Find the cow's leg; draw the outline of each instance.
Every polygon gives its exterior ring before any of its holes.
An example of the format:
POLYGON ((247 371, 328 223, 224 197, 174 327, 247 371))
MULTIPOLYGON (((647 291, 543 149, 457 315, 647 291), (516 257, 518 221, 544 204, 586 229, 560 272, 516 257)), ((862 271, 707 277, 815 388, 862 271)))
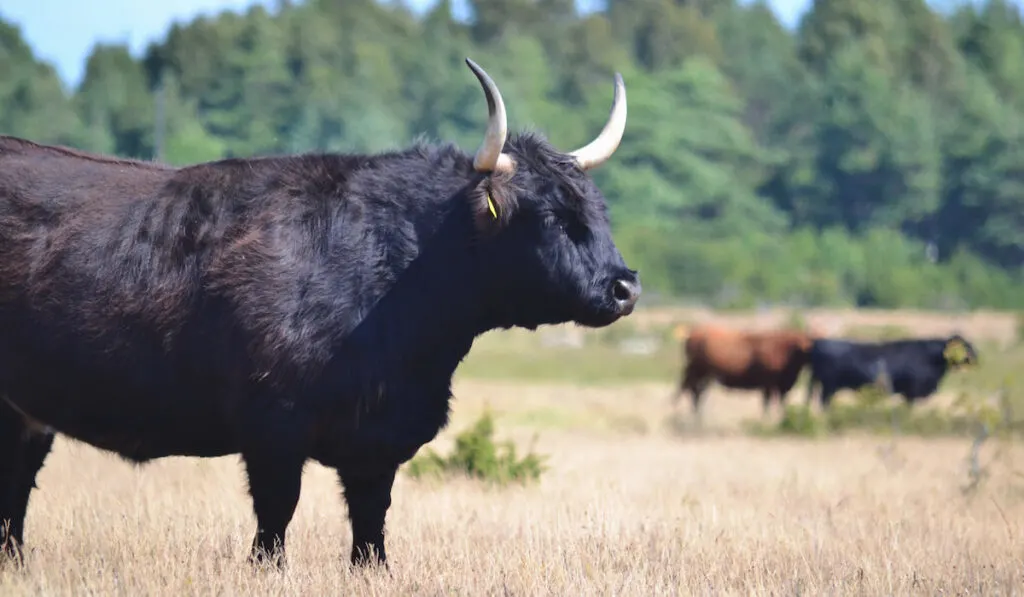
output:
POLYGON ((54 437, 52 433, 33 430, 25 423, 24 418, 5 402, 0 399, 0 468, 0 544, 3 558, 23 562, 22 548, 25 518, 30 495, 35 485, 36 476, 51 449, 54 437))
POLYGON ((308 456, 312 436, 309 426, 295 419, 294 411, 272 408, 247 418, 243 431, 242 457, 245 463, 252 500, 258 526, 253 541, 249 558, 251 563, 261 565, 275 560, 279 568, 285 566, 285 534, 299 500, 304 464, 308 456))
POLYGON ((672 406, 675 408, 683 394, 688 391, 693 392, 700 382, 702 376, 698 370, 698 368, 694 361, 689 361, 683 371, 676 392, 672 398, 672 406))
POLYGON ((783 415, 785 415, 788 399, 789 391, 793 388, 791 387, 785 390, 781 388, 777 389, 777 400, 779 404, 779 407, 783 415))
POLYGON ((832 398, 839 388, 836 386, 822 382, 820 398, 822 410, 827 411, 830 405, 832 398))
POLYGON ((808 409, 811 407, 817 382, 813 373, 813 371, 808 379, 807 384, 807 390, 805 398, 805 405, 808 409))
POLYGON ((693 414, 698 424, 702 424, 703 418, 703 395, 710 383, 706 381, 702 381, 693 385, 691 389, 691 397, 693 414))
POLYGON ((769 387, 765 387, 762 391, 762 418, 767 419, 770 415, 770 410, 772 398, 774 392, 773 388, 769 387))
POLYGON ((293 455, 274 455, 272 446, 268 446, 266 451, 250 451, 243 454, 258 527, 254 537, 249 558, 251 563, 260 564, 275 561, 280 568, 285 565, 285 535, 299 499, 304 458, 293 455))
POLYGON ((339 469, 339 477, 343 486, 352 532, 352 545, 350 560, 353 565, 360 566, 371 564, 381 564, 387 567, 387 561, 384 540, 384 529, 386 514, 391 502, 391 493, 398 466, 372 472, 339 469))

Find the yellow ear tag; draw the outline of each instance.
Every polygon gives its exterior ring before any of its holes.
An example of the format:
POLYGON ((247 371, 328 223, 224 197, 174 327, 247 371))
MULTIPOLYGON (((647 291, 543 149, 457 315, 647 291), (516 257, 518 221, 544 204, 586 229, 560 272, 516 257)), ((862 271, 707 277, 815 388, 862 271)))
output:
POLYGON ((495 205, 493 200, 490 194, 488 192, 487 196, 487 200, 489 209, 494 219, 498 218, 495 205))
POLYGON ((949 362, 956 364, 960 364, 966 359, 967 355, 966 348, 962 342, 958 340, 955 340, 947 344, 943 352, 945 359, 949 362))

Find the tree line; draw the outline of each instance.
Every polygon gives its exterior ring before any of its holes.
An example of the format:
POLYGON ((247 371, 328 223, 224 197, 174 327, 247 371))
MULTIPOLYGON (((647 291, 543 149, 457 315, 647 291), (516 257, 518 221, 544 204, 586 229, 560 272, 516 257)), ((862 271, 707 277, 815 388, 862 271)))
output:
POLYGON ((573 0, 469 0, 470 19, 456 20, 447 0, 418 15, 401 2, 280 0, 275 4, 174 25, 139 57, 120 44, 97 44, 87 58, 83 81, 69 93, 51 66, 37 59, 14 25, 0 22, 0 132, 91 150, 184 164, 223 157, 306 151, 382 151, 421 138, 453 141, 470 151, 478 144, 487 112, 477 84, 462 61, 468 55, 487 69, 500 86, 509 110, 510 129, 539 128, 557 147, 570 148, 591 140, 608 116, 614 71, 624 74, 630 112, 625 137, 614 159, 593 173, 609 202, 617 240, 625 255, 640 270, 649 298, 698 300, 724 308, 766 303, 939 308, 1020 308, 1024 303, 1024 28, 1019 10, 1007 0, 968 3, 940 13, 921 0, 816 0, 794 31, 788 31, 764 1, 741 4, 735 0, 607 0, 593 12, 579 13, 573 0))

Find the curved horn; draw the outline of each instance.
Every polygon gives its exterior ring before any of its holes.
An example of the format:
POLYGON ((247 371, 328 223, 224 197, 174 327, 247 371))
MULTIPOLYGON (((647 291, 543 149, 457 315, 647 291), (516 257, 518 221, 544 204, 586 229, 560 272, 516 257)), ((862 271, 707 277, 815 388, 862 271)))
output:
POLYGON ((589 144, 570 153, 577 161, 580 167, 584 170, 595 168, 607 160, 616 150, 623 136, 626 120, 627 108, 624 84, 621 74, 615 72, 615 86, 613 103, 608 121, 598 136, 589 144))
POLYGON ((484 91, 488 106, 488 124, 483 142, 475 154, 473 163, 475 170, 482 172, 500 171, 505 172, 511 172, 514 168, 514 163, 509 155, 502 153, 507 133, 507 115, 502 97, 495 83, 486 72, 468 57, 464 60, 479 81, 484 91))

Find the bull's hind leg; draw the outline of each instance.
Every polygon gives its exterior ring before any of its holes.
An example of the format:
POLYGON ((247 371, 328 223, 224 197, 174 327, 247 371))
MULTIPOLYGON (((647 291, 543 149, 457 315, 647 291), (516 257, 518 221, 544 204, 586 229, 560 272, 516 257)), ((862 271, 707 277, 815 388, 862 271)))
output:
POLYGON ((30 495, 35 485, 36 476, 51 449, 54 437, 52 433, 37 431, 28 426, 22 416, 11 408, 6 402, 0 399, 0 550, 4 559, 11 558, 20 563, 23 559, 22 549, 24 526, 30 495))
POLYGON ((384 541, 384 529, 386 513, 391 503, 391 491, 398 467, 375 472, 339 470, 339 476, 343 485, 352 531, 352 547, 350 559, 353 565, 361 566, 374 563, 387 565, 384 541))

